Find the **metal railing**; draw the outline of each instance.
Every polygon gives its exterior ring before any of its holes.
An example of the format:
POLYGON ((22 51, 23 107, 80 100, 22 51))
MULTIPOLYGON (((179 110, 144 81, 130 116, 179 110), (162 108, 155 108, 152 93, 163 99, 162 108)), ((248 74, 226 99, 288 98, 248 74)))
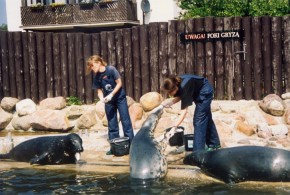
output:
POLYGON ((46 25, 65 24, 74 24, 79 23, 83 24, 104 22, 111 21, 137 21, 137 11, 136 4, 129 0, 120 0, 114 1, 101 3, 75 4, 67 4, 55 6, 46 5, 40 6, 27 6, 21 7, 21 18, 23 26, 46 25))

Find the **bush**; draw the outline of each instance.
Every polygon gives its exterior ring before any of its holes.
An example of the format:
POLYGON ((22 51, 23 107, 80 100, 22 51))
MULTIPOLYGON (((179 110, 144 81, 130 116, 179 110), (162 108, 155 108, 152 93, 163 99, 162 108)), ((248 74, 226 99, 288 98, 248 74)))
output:
POLYGON ((281 16, 285 15, 289 13, 289 0, 179 0, 179 5, 184 11, 180 16, 180 18, 185 19, 190 18, 211 16, 216 17, 223 17, 244 16, 262 16, 266 15, 273 16, 281 16))

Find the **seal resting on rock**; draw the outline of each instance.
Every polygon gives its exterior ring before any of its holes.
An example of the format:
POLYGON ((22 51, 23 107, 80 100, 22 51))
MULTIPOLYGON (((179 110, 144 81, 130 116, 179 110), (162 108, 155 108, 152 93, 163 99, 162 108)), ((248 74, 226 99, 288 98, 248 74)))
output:
POLYGON ((82 141, 79 135, 73 133, 63 136, 51 136, 39 137, 28 140, 21 143, 12 149, 9 153, 5 154, 0 154, 0 159, 11 159, 17 161, 26 162, 30 162, 30 164, 50 165, 55 164, 72 164, 77 162, 80 152, 83 152, 82 141))
POLYGON ((190 165, 197 166, 203 171, 207 174, 220 180, 224 181, 226 183, 236 183, 246 181, 256 181, 279 182, 290 182, 290 151, 275 148, 256 146, 240 146, 242 147, 225 148, 213 151, 197 151, 190 154, 185 157, 183 163, 190 165))

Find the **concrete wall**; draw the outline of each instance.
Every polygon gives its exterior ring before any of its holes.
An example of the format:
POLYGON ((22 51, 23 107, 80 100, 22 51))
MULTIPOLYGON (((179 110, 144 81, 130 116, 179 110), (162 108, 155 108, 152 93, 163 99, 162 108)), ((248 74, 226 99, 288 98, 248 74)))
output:
MULTIPOLYGON (((150 6, 150 12, 145 14, 145 24, 147 24, 153 22, 167 22, 168 20, 172 20, 179 16, 179 14, 181 10, 177 5, 177 0, 149 0, 150 6)), ((136 0, 137 4, 137 8, 138 20, 139 20, 142 25, 143 23, 143 13, 141 9, 141 1, 143 0, 136 0)))
POLYGON ((8 31, 22 31, 21 27, 20 29, 21 23, 21 11, 20 13, 21 1, 19 0, 6 0, 6 7, 7 17, 8 31))

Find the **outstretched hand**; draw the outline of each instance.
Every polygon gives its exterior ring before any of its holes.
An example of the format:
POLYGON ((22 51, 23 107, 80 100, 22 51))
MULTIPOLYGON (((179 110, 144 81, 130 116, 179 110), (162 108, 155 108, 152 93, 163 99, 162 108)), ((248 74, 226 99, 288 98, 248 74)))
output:
POLYGON ((112 100, 113 96, 113 95, 111 92, 110 94, 103 98, 102 100, 105 104, 106 103, 112 100))
POLYGON ((173 103, 172 99, 167 99, 169 100, 166 100, 160 104, 162 105, 166 108, 170 108, 174 103, 173 103))

